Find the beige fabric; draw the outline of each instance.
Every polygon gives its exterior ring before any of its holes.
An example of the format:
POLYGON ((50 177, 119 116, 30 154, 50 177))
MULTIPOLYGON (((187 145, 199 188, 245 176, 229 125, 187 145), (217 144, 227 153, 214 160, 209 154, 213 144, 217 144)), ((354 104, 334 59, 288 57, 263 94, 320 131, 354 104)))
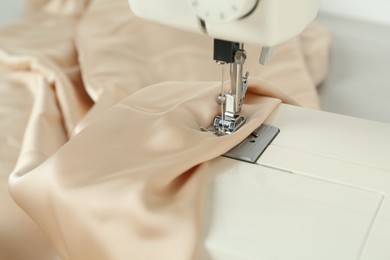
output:
POLYGON ((71 0, 25 0, 25 11, 26 15, 33 15, 36 13, 41 14, 39 13, 43 12, 60 15, 70 15, 81 14, 89 3, 89 0, 77 0, 79 1, 71 0))
POLYGON ((262 67, 257 64, 259 46, 246 46, 249 57, 246 68, 251 72, 249 93, 242 112, 248 117, 248 123, 239 131, 231 136, 219 137, 198 130, 210 125, 218 110, 215 99, 220 87, 220 70, 211 59, 212 42, 209 38, 142 21, 132 15, 125 0, 96 0, 91 2, 76 0, 52 0, 17 24, 0 30, 0 157, 0 213, 0 259, 55 259, 56 254, 65 259, 196 259, 198 250, 202 243, 199 238, 202 222, 202 185, 207 177, 197 174, 197 170, 204 162, 220 155, 239 142, 261 123, 280 101, 312 107, 318 107, 315 85, 323 79, 327 66, 328 34, 315 24, 300 36, 278 47, 269 65, 262 67), (8 186, 16 205, 10 198, 7 187, 8 175, 8 186))
POLYGON ((50 0, 25 0, 24 2, 24 6, 25 14, 27 15, 32 14, 42 9, 49 1, 50 0))

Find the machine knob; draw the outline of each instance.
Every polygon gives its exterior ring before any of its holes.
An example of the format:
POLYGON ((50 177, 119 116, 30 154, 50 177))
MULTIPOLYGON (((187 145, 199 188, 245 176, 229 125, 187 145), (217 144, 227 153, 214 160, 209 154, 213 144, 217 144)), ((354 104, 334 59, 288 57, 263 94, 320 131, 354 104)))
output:
POLYGON ((260 0, 186 0, 190 6, 194 11, 199 18, 207 22, 226 22, 239 19, 246 16, 254 10, 260 0))

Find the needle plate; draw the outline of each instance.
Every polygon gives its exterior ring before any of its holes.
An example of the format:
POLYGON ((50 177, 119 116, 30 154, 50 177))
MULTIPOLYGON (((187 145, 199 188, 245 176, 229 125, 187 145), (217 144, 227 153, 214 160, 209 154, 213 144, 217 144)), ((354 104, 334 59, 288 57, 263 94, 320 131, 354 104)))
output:
POLYGON ((281 131, 275 127, 270 125, 262 124, 262 125, 255 130, 255 131, 239 144, 227 152, 223 156, 234 159, 242 161, 251 163, 255 163, 268 146, 278 134, 281 131))

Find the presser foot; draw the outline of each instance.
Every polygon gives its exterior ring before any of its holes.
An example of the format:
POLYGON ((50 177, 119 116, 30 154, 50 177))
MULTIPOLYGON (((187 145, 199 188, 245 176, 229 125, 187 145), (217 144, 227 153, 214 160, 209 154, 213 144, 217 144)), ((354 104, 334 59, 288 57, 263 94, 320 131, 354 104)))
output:
POLYGON ((242 116, 238 115, 234 115, 233 117, 223 117, 219 115, 215 117, 213 125, 207 130, 212 131, 215 135, 220 136, 228 135, 236 131, 242 126, 243 126, 246 121, 246 118, 242 116))

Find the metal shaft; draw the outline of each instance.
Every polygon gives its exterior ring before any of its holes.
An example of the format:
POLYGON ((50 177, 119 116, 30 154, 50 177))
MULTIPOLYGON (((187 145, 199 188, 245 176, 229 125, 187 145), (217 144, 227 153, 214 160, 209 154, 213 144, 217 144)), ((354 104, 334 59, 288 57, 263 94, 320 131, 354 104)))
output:
POLYGON ((230 64, 230 70, 231 84, 232 94, 235 96, 234 113, 239 113, 241 109, 243 98, 244 100, 243 85, 243 66, 245 62, 246 58, 246 54, 244 50, 244 46, 241 42, 239 45, 239 50, 236 51, 234 59, 234 62, 230 64))

